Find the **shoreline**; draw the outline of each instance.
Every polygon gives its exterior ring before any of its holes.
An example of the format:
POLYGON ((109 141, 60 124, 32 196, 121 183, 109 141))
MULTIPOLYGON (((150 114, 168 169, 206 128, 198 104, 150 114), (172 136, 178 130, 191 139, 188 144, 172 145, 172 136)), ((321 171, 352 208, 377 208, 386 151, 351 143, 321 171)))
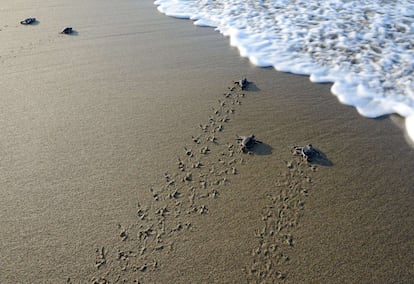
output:
MULTIPOLYGON (((0 34, 6 34, 10 42, 2 51, 4 103, 1 110, 3 157, 1 161, 0 204, 4 214, 0 217, 2 246, 0 282, 80 282, 106 279, 110 281, 137 280, 146 283, 232 282, 243 283, 262 280, 293 283, 320 282, 409 282, 414 276, 410 266, 414 260, 409 253, 414 247, 412 172, 414 165, 414 153, 390 118, 368 119, 359 116, 354 109, 340 104, 330 92, 330 84, 314 84, 303 76, 281 73, 269 68, 255 68, 233 48, 229 48, 227 39, 211 29, 192 26, 190 21, 170 18, 158 13, 151 1, 138 3, 131 0, 121 4, 94 0, 79 14, 78 9, 83 2, 76 0, 54 8, 56 15, 50 19, 50 2, 36 12, 41 22, 31 30, 9 24, 0 34), (309 165, 291 154, 290 147, 311 143, 321 151, 329 162, 309 165), (264 143, 252 155, 238 153, 235 136, 252 134, 264 143), (54 28, 61 25, 61 19, 76 23, 77 36, 67 37, 53 34, 54 28), (227 89, 243 76, 253 83, 244 91, 227 89), (199 125, 212 127, 212 118, 217 132, 204 131, 199 125), (109 22, 104 30, 99 24, 100 16, 109 22), (97 7, 101 8, 98 14, 88 14, 97 7), (189 148, 194 152, 192 158, 186 154, 189 148), (180 167, 180 159, 186 165, 183 172, 180 167), (198 145, 191 137, 202 139, 198 145), (203 155, 204 146, 210 150, 203 155)), ((28 6, 9 3, 17 11, 28 6)), ((5 13, 5 21, 11 21, 14 15, 5 13)))
MULTIPOLYGON (((244 17, 236 16, 239 4, 235 4, 232 9, 219 9, 211 15, 207 10, 217 8, 215 4, 209 3, 198 7, 184 1, 177 1, 174 6, 168 1, 159 0, 154 2, 161 13, 174 17, 191 20, 194 25, 213 28, 224 36, 228 38, 230 45, 237 48, 241 56, 248 58, 253 65, 260 67, 271 67, 278 71, 309 76, 310 81, 321 83, 332 83, 331 93, 336 96, 340 103, 354 107, 360 115, 369 118, 380 118, 384 116, 396 114, 405 117, 405 132, 410 139, 411 145, 414 141, 413 118, 414 110, 409 102, 402 103, 401 98, 409 98, 410 90, 403 88, 404 84, 399 88, 399 82, 409 80, 405 75, 393 72, 378 72, 373 70, 388 70, 389 66, 378 64, 380 61, 372 59, 377 49, 370 50, 378 41, 385 42, 392 37, 382 38, 381 32, 376 34, 376 30, 385 29, 392 34, 392 30, 388 29, 387 25, 398 22, 399 17, 395 15, 391 16, 385 26, 372 19, 378 19, 376 14, 382 14, 380 5, 369 8, 375 12, 369 18, 359 12, 366 8, 363 4, 357 6, 328 6, 313 7, 312 3, 302 5, 298 7, 294 5, 283 5, 279 7, 268 6, 266 10, 257 10, 258 14, 247 14, 241 9, 240 13, 244 17), (350 53, 337 52, 343 48, 338 46, 336 42, 322 36, 330 34, 341 34, 343 44, 356 49, 350 53), (359 35, 364 37, 364 41, 356 40, 346 35, 354 32, 355 28, 352 24, 356 18, 358 22, 363 17, 366 22, 361 24, 359 35), (272 34, 272 25, 267 22, 262 26, 255 24, 256 19, 262 19, 273 18, 278 28, 277 36, 272 34), (326 19, 331 18, 329 27, 317 21, 319 13, 325 14, 326 19), (317 20, 312 25, 306 26, 306 22, 301 22, 300 14, 317 20), (305 53, 296 51, 298 46, 313 53, 309 59, 305 53), (388 84, 395 85, 387 91, 382 87, 388 84), (369 70, 361 62, 369 62, 367 66, 377 66, 369 70), (292 14, 297 16, 284 18, 284 14, 292 14), (278 47, 272 46, 270 42, 277 43, 278 47), (221 16, 226 21, 217 21, 221 16), (354 20, 350 19, 349 15, 355 16, 354 20), (308 33, 303 33, 303 29, 308 29, 308 33), (335 58, 342 58, 339 63, 335 58), (296 25, 303 27, 297 30, 296 25), (326 45, 331 47, 320 49, 326 45), (395 78, 391 73, 398 74, 395 78), (338 25, 337 19, 342 19, 338 25), (400 97, 394 97, 398 92, 400 97), (352 62, 349 67, 347 61, 352 62)), ((407 48, 391 42, 381 47, 382 51, 381 61, 386 61, 389 55, 399 53, 409 56, 407 48), (387 46, 393 46, 400 49, 397 53, 394 49, 388 50, 387 46)), ((410 70, 409 60, 399 62, 400 68, 410 70)), ((247 4, 248 9, 256 9, 253 5, 247 4)), ((409 34, 400 34, 400 36, 409 36, 409 34)))

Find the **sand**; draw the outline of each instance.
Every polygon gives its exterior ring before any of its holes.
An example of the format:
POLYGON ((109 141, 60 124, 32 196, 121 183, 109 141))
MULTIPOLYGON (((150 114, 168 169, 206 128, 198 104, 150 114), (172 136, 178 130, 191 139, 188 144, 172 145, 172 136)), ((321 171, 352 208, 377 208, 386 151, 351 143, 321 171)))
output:
POLYGON ((390 118, 366 119, 358 115, 354 109, 340 104, 330 92, 330 84, 311 84, 307 77, 281 73, 270 69, 254 67, 229 46, 228 41, 212 29, 195 27, 188 21, 169 18, 158 13, 151 1, 73 1, 3 1, 0 8, 0 78, 2 102, 0 106, 1 147, 0 170, 0 283, 83 283, 88 282, 173 283, 409 283, 414 277, 413 263, 414 233, 413 184, 414 152, 405 139, 402 131, 390 118), (309 163, 290 153, 291 146, 312 143, 321 153, 322 157, 309 163), (241 152, 235 136, 253 134, 262 142, 254 147, 251 154, 241 152), (40 20, 35 26, 21 26, 18 21, 30 16, 40 20), (245 91, 232 82, 246 76, 251 83, 245 91), (72 26, 77 33, 71 36, 58 34, 66 26, 72 26))

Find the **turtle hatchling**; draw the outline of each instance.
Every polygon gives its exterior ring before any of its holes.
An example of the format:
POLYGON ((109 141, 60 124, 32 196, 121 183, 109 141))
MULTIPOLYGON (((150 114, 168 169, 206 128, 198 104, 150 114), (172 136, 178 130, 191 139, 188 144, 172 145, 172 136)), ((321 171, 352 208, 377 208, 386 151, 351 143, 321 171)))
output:
POLYGON ((311 161, 313 157, 318 156, 319 156, 319 152, 311 145, 313 144, 308 144, 304 146, 293 146, 291 150, 294 155, 298 155, 302 156, 303 159, 309 162, 311 161))
POLYGON ((74 31, 72 27, 66 27, 66 29, 65 27, 61 33, 62 34, 72 34, 74 31))
POLYGON ((235 82, 236 86, 237 84, 243 91, 246 88, 249 83, 246 78, 244 78, 240 79, 241 80, 235 82))
POLYGON ((241 150, 246 153, 247 151, 248 153, 250 149, 252 149, 255 144, 261 143, 261 141, 258 141, 253 133, 252 135, 246 136, 238 136, 237 139, 240 144, 241 150))
POLYGON ((20 24, 25 25, 29 25, 36 22, 36 18, 33 18, 29 17, 31 18, 27 18, 21 21, 20 20, 20 24))

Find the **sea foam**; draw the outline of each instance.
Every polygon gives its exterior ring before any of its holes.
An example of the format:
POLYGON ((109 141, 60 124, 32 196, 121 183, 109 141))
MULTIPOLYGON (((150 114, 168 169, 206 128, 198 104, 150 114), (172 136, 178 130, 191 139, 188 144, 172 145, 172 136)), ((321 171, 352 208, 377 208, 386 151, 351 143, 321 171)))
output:
POLYGON ((405 122, 408 135, 414 142, 414 1, 406 0, 281 0, 156 0, 155 4, 160 12, 173 17, 192 19, 196 25, 213 27, 225 36, 229 37, 231 45, 238 48, 241 56, 246 57, 255 65, 263 67, 271 66, 280 71, 309 75, 312 82, 333 82, 332 93, 344 104, 354 106, 361 115, 372 118, 394 113, 406 118, 405 122))

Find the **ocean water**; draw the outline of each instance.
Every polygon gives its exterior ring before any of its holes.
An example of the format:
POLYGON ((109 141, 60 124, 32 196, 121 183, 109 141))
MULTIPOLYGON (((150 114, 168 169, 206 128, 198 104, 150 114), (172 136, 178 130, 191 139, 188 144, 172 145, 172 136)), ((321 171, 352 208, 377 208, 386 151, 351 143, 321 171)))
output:
POLYGON ((406 128, 409 137, 414 140, 414 0, 254 0, 156 0, 155 4, 160 12, 172 17, 192 19, 195 25, 212 27, 230 39, 230 44, 238 48, 241 56, 246 57, 255 65, 263 67, 271 66, 280 71, 298 74, 309 75, 312 82, 334 82, 331 90, 341 103, 354 106, 360 114, 366 117, 375 117, 395 113, 405 118, 406 128))

